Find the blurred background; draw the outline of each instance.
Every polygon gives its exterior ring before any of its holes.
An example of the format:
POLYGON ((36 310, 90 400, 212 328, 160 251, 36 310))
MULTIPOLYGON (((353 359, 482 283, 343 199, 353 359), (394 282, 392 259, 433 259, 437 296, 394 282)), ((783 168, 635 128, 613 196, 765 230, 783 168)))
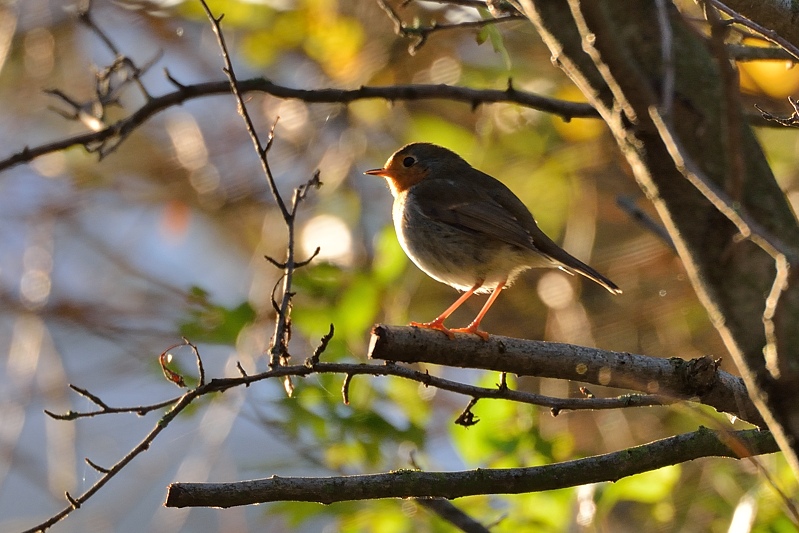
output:
MULTIPOLYGON (((109 467, 145 436, 160 416, 113 415, 68 422, 51 420, 42 411, 92 410, 94 404, 68 390, 68 383, 88 389, 112 406, 146 405, 181 393, 162 377, 157 355, 186 336, 199 346, 209 377, 237 375, 237 361, 250 373, 264 370, 274 317, 270 297, 281 273, 262 257, 285 255, 286 229, 230 95, 196 98, 151 118, 101 160, 77 146, 0 172, 0 531, 28 528, 65 507, 64 491, 80 495, 98 478, 82 458, 109 467)), ((615 298, 599 286, 559 272, 527 271, 493 306, 482 327, 494 334, 573 343, 662 357, 721 356, 724 370, 735 371, 669 244, 631 215, 631 205, 657 220, 601 121, 557 117, 511 104, 471 105, 441 100, 312 104, 250 92, 246 103, 263 138, 279 116, 269 160, 285 200, 319 168, 324 187, 309 194, 297 220, 301 259, 320 246, 321 254, 295 277, 293 363, 308 358, 332 322, 337 330, 323 360, 364 362, 372 324, 431 320, 457 297, 455 290, 429 279, 404 257, 390 224, 391 196, 382 180, 363 175, 408 141, 432 141, 456 151, 474 166, 502 180, 525 202, 546 234, 624 288, 615 298)), ((162 508, 166 485, 173 481, 231 481, 269 476, 379 472, 410 467, 410 453, 426 471, 539 465, 613 451, 705 426, 748 427, 694 405, 561 414, 555 419, 546 409, 483 400, 473 409, 481 422, 468 429, 452 423, 469 399, 393 378, 356 377, 347 407, 341 403, 341 376, 313 376, 296 382, 295 397, 287 399, 280 382, 264 382, 207 399, 173 423, 150 450, 53 531, 177 532, 252 531, 448 531, 450 526, 410 501, 359 502, 330 505, 283 503, 224 510, 162 508)), ((418 83, 504 89, 511 78, 516 89, 578 101, 581 94, 550 61, 549 52, 526 21, 434 33, 413 56, 377 2, 318 0, 210 1, 222 21, 239 79, 263 76, 283 86, 306 89, 418 83)), ((768 478, 752 462, 706 459, 610 483, 528 495, 465 498, 454 503, 497 531, 794 531, 774 486, 792 494, 796 483, 778 455, 757 458, 768 478)), ((0 161, 30 147, 90 131, 92 120, 69 121, 53 109, 71 110, 45 89, 58 89, 79 103, 92 99, 96 76, 115 59, 98 35, 76 19, 76 2, 53 0, 0 1, 0 161)), ((153 97, 174 91, 163 70, 184 85, 223 80, 221 53, 197 1, 94 2, 90 15, 122 53, 141 66, 154 62, 141 81, 153 97)), ((776 61, 742 64, 742 89, 750 100, 778 112, 799 86, 799 68, 776 61)), ((798 137, 790 130, 766 129, 758 131, 782 186, 796 209, 799 204, 798 137)), ((478 9, 426 2, 390 3, 407 24, 455 23, 482 18, 478 9)), ((511 387, 557 396, 580 395, 577 383, 511 377, 511 387)), ((104 119, 109 124, 146 104, 146 94, 130 84, 104 119)), ((499 379, 491 373, 430 367, 430 373, 490 387, 499 379)), ((476 296, 447 321, 450 326, 467 325, 485 301, 476 296)), ((190 374, 195 360, 187 348, 173 350, 177 366, 190 374)), ((592 386, 597 396, 621 393, 592 386)))

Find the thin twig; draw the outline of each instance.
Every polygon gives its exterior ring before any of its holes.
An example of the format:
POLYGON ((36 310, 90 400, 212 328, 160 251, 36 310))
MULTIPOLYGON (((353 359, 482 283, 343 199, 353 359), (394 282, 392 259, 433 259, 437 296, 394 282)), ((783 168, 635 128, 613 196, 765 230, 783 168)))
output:
POLYGON ((787 258, 792 265, 797 263, 797 251, 781 242, 747 214, 739 211, 732 207, 733 203, 726 193, 709 180, 694 162, 688 156, 671 127, 666 124, 656 107, 652 106, 650 110, 650 116, 677 168, 715 207, 737 227, 741 237, 750 240, 775 259, 781 254, 787 258))
POLYGON ((799 61, 799 49, 787 40, 779 35, 776 31, 766 28, 739 13, 726 5, 719 0, 708 0, 706 1, 729 16, 733 22, 745 26, 763 37, 769 41, 781 47, 789 53, 795 60, 799 61))
POLYGON ((788 290, 792 272, 796 272, 799 267, 798 252, 794 247, 790 247, 772 235, 746 212, 737 210, 733 206, 735 205, 729 196, 706 177, 699 167, 690 158, 682 147, 673 131, 664 121, 654 106, 650 108, 650 115, 663 141, 677 168, 713 205, 737 227, 742 238, 748 239, 774 258, 776 274, 766 301, 763 318, 767 343, 765 349, 766 368, 773 378, 778 378, 781 372, 780 365, 790 365, 789 360, 779 356, 779 341, 776 324, 779 319, 780 301, 783 294, 788 290))
POLYGON ((673 250, 676 251, 674 243, 666 228, 655 220, 636 203, 635 199, 629 196, 618 196, 615 204, 630 217, 659 238, 673 250))
MULTIPOLYGON (((413 43, 409 47, 408 52, 413 55, 425 44, 429 36, 435 32, 453 30, 476 29, 481 29, 487 26, 512 21, 527 20, 526 16, 519 14, 510 14, 498 17, 450 24, 439 24, 435 22, 428 26, 414 25, 416 26, 410 26, 403 22, 401 18, 386 0, 377 0, 378 5, 387 15, 393 24, 395 33, 400 36, 413 39, 413 43)), ((484 9, 488 6, 484 3, 479 7, 484 9)), ((478 7, 473 4, 468 7, 478 7)))
MULTIPOLYGON (((398 377, 422 384, 477 399, 507 400, 525 404, 541 406, 560 411, 575 410, 598 410, 669 405, 682 400, 661 395, 636 393, 604 398, 595 397, 585 398, 559 398, 505 388, 506 389, 475 386, 439 377, 398 365, 387 365, 352 363, 320 363, 313 366, 301 365, 281 366, 262 373, 225 378, 216 378, 192 390, 198 390, 200 395, 215 392, 223 392, 239 386, 252 384, 270 379, 277 379, 289 376, 304 377, 315 374, 343 374, 347 376, 365 375, 398 377)), ((141 406, 121 408, 110 408, 101 411, 69 412, 70 416, 56 415, 60 419, 73 419, 125 412, 131 413, 150 412, 179 402, 184 396, 148 406, 141 406)))
MULTIPOLYGON (((277 313, 270 351, 269 366, 273 368, 286 364, 289 358, 288 347, 291 331, 290 312, 292 293, 291 289, 295 267, 294 257, 295 239, 295 231, 294 220, 299 203, 303 200, 309 187, 320 185, 318 171, 306 185, 295 190, 291 208, 287 207, 279 191, 268 160, 268 152, 272 146, 277 119, 272 125, 266 143, 262 143, 244 101, 221 27, 221 21, 224 15, 214 16, 205 0, 200 1, 211 24, 219 45, 225 66, 223 70, 228 78, 231 91, 236 99, 238 112, 244 121, 248 133, 258 156, 270 190, 280 210, 288 231, 286 253, 282 277, 283 281, 281 301, 277 306, 273 295, 273 304, 277 313)), ((284 382, 287 394, 291 395, 294 387, 289 377, 284 382)))
POLYGON ((330 323, 328 332, 321 338, 320 343, 314 351, 311 357, 307 360, 304 365, 312 367, 319 363, 321 355, 323 354, 333 337, 335 332, 335 328, 333 323, 330 323))
POLYGON ((171 421, 200 395, 202 389, 195 389, 183 395, 172 408, 155 425, 153 429, 131 450, 122 458, 110 468, 90 487, 79 496, 66 495, 69 505, 34 527, 27 529, 22 533, 39 533, 48 529, 61 520, 68 516, 96 493, 109 481, 139 455, 148 449, 157 436, 168 426, 171 421))
POLYGON ((119 49, 108 36, 93 19, 91 15, 91 2, 88 2, 86 6, 78 12, 78 20, 84 24, 94 33, 98 36, 105 45, 115 56, 115 62, 125 66, 132 74, 130 79, 134 81, 145 98, 149 100, 151 96, 141 80, 141 76, 162 56, 160 52, 150 61, 143 67, 139 67, 128 57, 121 53, 119 49))
POLYGON ((757 103, 754 108, 758 109, 765 120, 774 122, 782 126, 789 127, 799 127, 799 101, 788 95, 788 103, 792 106, 793 110, 792 114, 787 117, 780 117, 765 111, 757 103))
POLYGON ((419 505, 427 509, 459 530, 465 533, 491 533, 489 529, 476 520, 445 498, 414 498, 414 501, 419 505))
POLYGON ((353 375, 351 374, 346 374, 343 382, 341 391, 342 393, 342 400, 344 405, 349 405, 349 390, 353 375))
POLYGON ((284 218, 289 218, 289 212, 276 185, 266 154, 272 142, 276 120, 270 130, 266 146, 261 141, 246 107, 230 57, 220 23, 224 15, 217 18, 213 14, 205 1, 201 0, 203 8, 212 25, 213 30, 220 48, 225 66, 222 70, 228 78, 229 87, 237 102, 237 111, 244 121, 249 135, 261 163, 273 196, 284 218))

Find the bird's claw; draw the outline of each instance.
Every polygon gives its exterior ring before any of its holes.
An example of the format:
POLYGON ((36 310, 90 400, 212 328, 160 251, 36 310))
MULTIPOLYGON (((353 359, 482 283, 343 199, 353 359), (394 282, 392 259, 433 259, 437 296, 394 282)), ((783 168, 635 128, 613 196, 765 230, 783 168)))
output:
POLYGON ((412 322, 408 325, 415 327, 426 329, 431 329, 440 331, 446 334, 450 340, 454 340, 455 336, 453 332, 456 330, 451 330, 443 325, 443 321, 438 320, 434 320, 434 321, 422 323, 416 322, 412 322))
POLYGON ((488 341, 489 335, 487 332, 477 329, 477 326, 470 325, 465 328, 455 328, 448 331, 455 332, 460 332, 472 334, 479 336, 483 341, 488 341))
POLYGON ((421 323, 417 322, 411 322, 409 326, 441 331, 447 335, 450 340, 454 340, 456 332, 460 332, 477 335, 484 341, 488 341, 490 335, 486 332, 478 329, 478 325, 473 323, 464 328, 455 328, 451 329, 444 326, 443 321, 437 319, 430 322, 421 323))

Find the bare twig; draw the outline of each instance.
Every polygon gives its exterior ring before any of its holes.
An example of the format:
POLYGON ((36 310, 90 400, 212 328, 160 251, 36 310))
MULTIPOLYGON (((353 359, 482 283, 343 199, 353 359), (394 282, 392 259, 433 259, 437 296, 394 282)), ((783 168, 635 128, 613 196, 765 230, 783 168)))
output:
POLYGON ((109 469, 100 466, 95 463, 88 458, 84 458, 85 462, 90 466, 99 472, 103 474, 107 474, 109 471, 109 469))
POLYGON ((277 120, 273 124, 268 136, 266 146, 262 143, 245 105, 241 90, 238 82, 221 28, 220 23, 224 15, 215 17, 205 1, 201 0, 203 8, 211 23, 220 48, 225 66, 222 70, 228 78, 229 86, 237 102, 237 111, 244 121, 248 133, 261 163, 273 196, 284 218, 288 217, 289 213, 276 184, 266 155, 274 139, 274 130, 277 120))
MULTIPOLYGON (((295 216, 300 203, 304 200, 310 188, 318 188, 321 184, 318 170, 306 184, 296 189, 293 196, 291 208, 287 207, 278 188, 267 157, 274 139, 274 132, 277 120, 272 125, 266 143, 262 143, 245 104, 241 88, 236 76, 220 24, 224 14, 216 18, 205 1, 200 1, 211 24, 219 45, 225 66, 223 70, 228 78, 231 91, 236 99, 238 112, 244 121, 247 130, 260 161, 271 192, 281 212, 288 231, 286 250, 286 259, 283 263, 283 281, 281 301, 277 306, 273 295, 273 305, 276 310, 275 328, 270 349, 270 368, 286 365, 290 356, 288 352, 288 344, 291 333, 290 311, 292 294, 291 288, 295 269, 295 216)), ((287 394, 291 396, 294 387, 288 375, 284 381, 287 394)))
POLYGON ((148 449, 157 436, 168 426, 171 421, 200 395, 202 389, 194 389, 181 396, 170 411, 166 413, 146 436, 131 450, 122 458, 110 468, 106 469, 96 467, 94 468, 103 474, 95 483, 80 495, 76 497, 67 494, 68 506, 39 524, 22 533, 39 533, 45 531, 77 509, 97 492, 109 481, 139 455, 148 449))
POLYGON ((745 212, 734 209, 734 201, 723 191, 710 181, 690 158, 680 144, 672 130, 653 106, 650 110, 650 115, 679 171, 723 214, 737 227, 742 238, 747 238, 760 247, 774 259, 776 272, 766 303, 763 315, 766 343, 764 350, 766 368, 771 377, 777 379, 782 374, 781 365, 790 365, 788 358, 779 357, 780 336, 776 324, 779 318, 781 296, 788 290, 792 271, 796 272, 799 267, 798 251, 777 239, 745 212))
MULTIPOLYGON (((601 398, 597 397, 585 398, 560 398, 509 389, 480 387, 438 377, 402 366, 392 365, 341 363, 323 363, 319 362, 312 367, 305 365, 282 366, 263 373, 226 378, 216 378, 196 389, 202 394, 221 392, 240 386, 289 376, 304 377, 315 374, 343 374, 347 376, 363 375, 400 377, 429 386, 478 399, 506 400, 556 409, 560 411, 573 410, 598 410, 666 405, 679 401, 680 399, 651 394, 627 394, 615 397, 601 398)), ((121 408, 109 408, 98 411, 70 412, 64 415, 51 415, 55 418, 63 420, 91 417, 105 414, 126 413, 145 414, 177 403, 183 397, 179 397, 152 405, 121 408)))
POLYGON ((312 367, 319 363, 320 358, 322 354, 326 349, 335 332, 334 324, 331 323, 329 326, 329 331, 321 339, 319 344, 310 358, 306 360, 305 365, 312 367))
POLYGON ((770 487, 776 492, 784 506, 787 514, 791 516, 794 526, 799 526, 799 509, 795 500, 780 487, 780 483, 776 480, 768 468, 764 467, 761 461, 755 455, 747 458, 757 469, 759 473, 767 482, 770 487))
POLYGON ((201 356, 197 347, 186 338, 184 336, 183 340, 185 344, 191 348, 194 355, 197 363, 198 375, 198 385, 201 386, 205 384, 205 372, 201 356))
POLYGON ((96 24, 91 15, 91 2, 88 2, 86 6, 78 12, 78 19, 100 38, 105 45, 115 56, 115 64, 119 64, 120 66, 109 71, 109 73, 118 70, 123 66, 130 74, 130 79, 135 83, 146 99, 150 99, 151 96, 144 85, 141 80, 141 76, 161 57, 160 53, 150 61, 143 67, 139 67, 128 57, 120 52, 119 48, 115 45, 108 35, 96 24))
MULTIPOLYGON (((136 85, 146 100, 152 100, 140 77, 161 57, 161 52, 141 67, 128 57, 122 54, 110 38, 94 21, 90 12, 92 2, 88 1, 78 10, 78 20, 89 28, 115 56, 110 66, 95 70, 94 96, 86 102, 79 102, 57 89, 45 91, 58 98, 70 108, 69 112, 53 107, 53 111, 67 119, 79 121, 92 131, 97 132, 109 129, 104 122, 107 108, 118 104, 121 92, 132 83, 136 85)), ((107 135, 103 139, 82 143, 88 152, 97 152, 99 157, 103 158, 117 148, 123 138, 116 135, 107 135)))
POLYGON ((671 127, 666 124, 657 109, 653 105, 650 109, 650 116, 677 168, 716 208, 736 226, 742 238, 749 239, 772 257, 776 259, 781 255, 785 256, 792 265, 797 263, 797 251, 781 242, 746 213, 735 210, 733 202, 726 193, 715 185, 688 156, 671 127))
POLYGON ((755 104, 755 106, 761 114, 765 120, 774 122, 782 126, 789 127, 799 127, 799 101, 789 96, 788 101, 793 109, 793 113, 787 117, 779 117, 763 110, 759 105, 755 104))
POLYGON ((415 498, 414 501, 419 505, 427 509, 464 533, 490 533, 489 529, 480 523, 445 498, 415 498))
POLYGON ((617 206, 621 208, 630 217, 659 238, 673 250, 676 250, 674 243, 667 230, 640 207, 637 204, 633 198, 628 196, 619 196, 616 201, 617 206))
POLYGON ((102 408, 98 410, 81 412, 69 411, 62 414, 57 414, 48 410, 44 410, 45 414, 56 420, 74 420, 80 418, 86 418, 105 414, 134 413, 141 416, 153 411, 162 409, 176 403, 180 398, 174 398, 153 404, 127 407, 111 407, 106 404, 96 396, 81 388, 71 384, 70 383, 69 387, 102 408))
MULTIPOLYGON (((414 498, 414 501, 419 505, 427 509, 465 533, 490 533, 489 529, 481 524, 447 500, 443 498, 414 498)), ((412 467, 416 470, 422 470, 416 460, 416 455, 413 449, 410 453, 409 461, 412 467)))
MULTIPOLYGON (((237 361, 236 366, 237 369, 242 377, 248 377, 247 373, 242 366, 240 361, 237 361)), ((250 384, 246 384, 247 387, 250 384)))
POLYGON ((342 384, 342 400, 345 405, 349 405, 349 392, 350 386, 352 379, 352 374, 346 374, 344 380, 342 384))

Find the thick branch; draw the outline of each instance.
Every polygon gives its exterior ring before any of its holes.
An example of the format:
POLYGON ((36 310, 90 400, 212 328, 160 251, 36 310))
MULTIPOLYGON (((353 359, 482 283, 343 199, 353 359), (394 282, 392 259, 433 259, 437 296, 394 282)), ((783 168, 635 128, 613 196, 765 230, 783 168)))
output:
POLYGON ((334 502, 385 498, 438 497, 450 499, 481 494, 515 494, 543 491, 605 481, 616 481, 624 477, 700 458, 713 456, 739 458, 779 451, 770 433, 753 430, 724 433, 701 428, 695 432, 668 438, 617 452, 545 466, 504 469, 481 469, 457 472, 426 472, 410 470, 381 474, 310 478, 273 476, 267 479, 228 483, 174 483, 169 486, 165 506, 170 507, 229 507, 277 501, 303 501, 329 504, 334 502))
POLYGON ((698 398, 700 402, 757 425, 765 424, 749 397, 741 379, 718 369, 715 361, 708 357, 688 361, 677 358, 665 359, 566 344, 520 339, 491 335, 488 341, 466 334, 456 334, 454 341, 437 331, 408 327, 379 325, 374 328, 369 351, 369 358, 409 363, 423 362, 456 367, 478 368, 528 376, 556 378, 658 394, 664 398, 681 399, 698 398))

